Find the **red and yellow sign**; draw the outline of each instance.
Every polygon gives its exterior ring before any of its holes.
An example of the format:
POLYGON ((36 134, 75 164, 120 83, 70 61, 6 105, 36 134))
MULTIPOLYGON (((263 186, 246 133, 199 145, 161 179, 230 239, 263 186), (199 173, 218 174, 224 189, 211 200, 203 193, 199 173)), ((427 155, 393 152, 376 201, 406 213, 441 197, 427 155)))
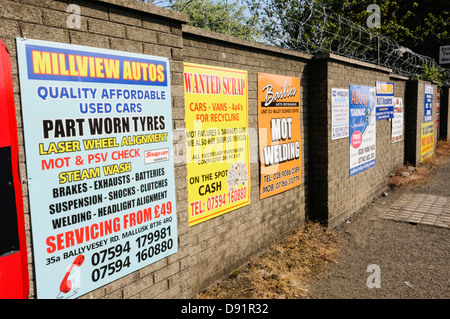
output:
POLYGON ((184 63, 184 72, 185 116, 186 125, 187 165, 189 226, 191 226, 237 209, 250 203, 250 173, 248 127, 248 88, 247 71, 203 65, 184 63))
POLYGON ((267 74, 258 74, 258 112, 259 134, 260 158, 260 199, 265 198, 285 191, 301 184, 301 169, 302 165, 301 152, 300 100, 300 78, 267 74))
POLYGON ((420 162, 422 162, 426 159, 433 155, 434 143, 434 130, 433 123, 429 123, 427 124, 422 124, 421 127, 421 149, 420 147, 421 153, 420 162))

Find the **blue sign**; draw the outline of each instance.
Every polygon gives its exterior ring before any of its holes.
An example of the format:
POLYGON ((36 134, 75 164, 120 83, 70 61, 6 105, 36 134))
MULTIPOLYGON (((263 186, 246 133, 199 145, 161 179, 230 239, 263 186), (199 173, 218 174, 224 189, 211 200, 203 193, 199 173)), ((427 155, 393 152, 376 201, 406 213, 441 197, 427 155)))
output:
POLYGON ((37 45, 29 45, 25 46, 27 62, 28 79, 83 82, 110 83, 152 86, 159 86, 163 87, 167 86, 167 70, 168 61, 156 60, 149 56, 141 57, 135 56, 132 58, 118 54, 94 52, 89 49, 81 49, 49 47, 37 45))
POLYGON ((431 85, 425 84, 424 104, 424 122, 428 122, 432 121, 432 111, 433 91, 433 86, 431 85))
POLYGON ((169 61, 165 58, 71 45, 17 38, 17 43, 31 222, 37 293, 37 298, 76 298, 177 252, 177 224, 172 143, 172 118, 169 61))
POLYGON ((376 81, 376 120, 389 119, 394 117, 394 82, 386 82, 376 81))

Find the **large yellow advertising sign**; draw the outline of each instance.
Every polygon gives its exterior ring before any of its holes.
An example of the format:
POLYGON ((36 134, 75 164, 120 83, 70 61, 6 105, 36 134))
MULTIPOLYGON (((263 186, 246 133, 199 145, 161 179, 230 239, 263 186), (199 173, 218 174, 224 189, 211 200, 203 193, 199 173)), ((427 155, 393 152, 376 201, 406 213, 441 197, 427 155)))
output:
POLYGON ((247 71, 195 64, 185 62, 184 71, 185 116, 186 125, 187 165, 189 225, 191 226, 237 209, 250 203, 250 173, 248 127, 248 81, 247 71))
POLYGON ((258 74, 258 115, 260 158, 260 199, 265 198, 285 191, 301 184, 301 139, 300 116, 300 78, 267 74, 258 74))
POLYGON ((421 153, 420 162, 422 162, 426 159, 433 155, 434 143, 434 129, 433 124, 431 121, 430 123, 422 124, 421 127, 421 153))

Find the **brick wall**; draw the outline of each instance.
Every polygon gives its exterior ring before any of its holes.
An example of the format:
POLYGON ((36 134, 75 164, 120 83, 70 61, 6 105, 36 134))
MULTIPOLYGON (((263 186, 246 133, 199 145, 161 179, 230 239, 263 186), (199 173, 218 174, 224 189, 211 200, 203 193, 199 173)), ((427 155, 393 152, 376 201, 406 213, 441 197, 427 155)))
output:
MULTIPOLYGON (((421 125, 424 121, 425 84, 433 85, 433 101, 432 105, 433 123, 435 123, 436 117, 436 107, 437 85, 428 82, 417 80, 408 80, 406 85, 405 120, 405 130, 406 134, 405 143, 405 162, 415 165, 420 165, 421 125)), ((435 130, 434 134, 435 144, 436 142, 437 135, 435 130)))
POLYGON ((299 77, 301 81, 300 98, 301 103, 302 151, 303 166, 302 171, 302 185, 282 193, 263 200, 259 199, 259 182, 258 139, 256 134, 250 139, 251 187, 251 200, 250 205, 190 228, 190 250, 193 291, 198 291, 217 280, 217 275, 223 276, 252 257, 261 253, 272 243, 296 229, 305 222, 305 186, 308 176, 305 166, 308 161, 308 145, 307 98, 308 94, 306 65, 310 56, 286 50, 281 50, 187 26, 184 26, 184 61, 187 62, 247 70, 249 91, 248 103, 249 109, 249 131, 257 132, 257 80, 259 72, 299 77))
POLYGON ((450 88, 448 87, 445 87, 441 88, 441 104, 440 125, 440 137, 447 140, 450 139, 450 131, 448 128, 448 124, 450 119, 450 115, 449 111, 450 107, 450 98, 449 100, 450 88))
POLYGON ((375 87, 376 81, 395 82, 395 97, 401 97, 405 102, 405 79, 401 77, 391 77, 391 70, 381 67, 344 58, 331 54, 316 55, 310 70, 310 94, 309 98, 310 116, 310 163, 310 174, 311 210, 309 214, 311 218, 324 220, 332 227, 339 224, 387 188, 387 181, 390 173, 403 164, 404 141, 391 144, 391 124, 389 120, 380 120, 376 122, 376 162, 375 166, 353 176, 349 177, 349 138, 331 140, 331 88, 348 88, 350 84, 355 84, 375 87))
POLYGON ((136 1, 114 0, 83 1, 21 0, 0 0, 0 37, 5 43, 11 55, 20 152, 20 168, 23 185, 30 280, 30 298, 35 298, 33 264, 29 217, 28 194, 21 115, 20 93, 15 42, 16 36, 167 57, 170 61, 177 209, 178 235, 178 252, 83 296, 80 298, 190 298, 215 281, 221 279, 234 269, 263 252, 272 244, 303 225, 306 218, 318 218, 327 222, 329 226, 336 226, 381 193, 386 188, 388 175, 410 158, 417 164, 417 153, 420 149, 420 122, 423 117, 424 81, 407 81, 405 77, 393 76, 389 69, 328 54, 312 56, 239 39, 187 26, 189 16, 136 1), (248 98, 250 131, 256 132, 258 127, 257 110, 257 76, 259 72, 299 77, 301 81, 301 93, 302 179, 301 186, 263 200, 259 200, 259 176, 258 139, 257 134, 250 135, 250 154, 251 200, 249 205, 194 226, 188 227, 187 173, 184 143, 185 115, 183 81, 183 62, 187 62, 247 70, 249 93, 248 98), (376 166, 349 178, 349 138, 331 140, 331 88, 347 88, 351 84, 374 86, 377 80, 395 82, 395 97, 403 97, 405 109, 404 140, 391 145, 390 140, 390 120, 377 121, 377 139, 376 166), (70 2, 81 6, 80 27, 69 27, 67 9, 70 2))

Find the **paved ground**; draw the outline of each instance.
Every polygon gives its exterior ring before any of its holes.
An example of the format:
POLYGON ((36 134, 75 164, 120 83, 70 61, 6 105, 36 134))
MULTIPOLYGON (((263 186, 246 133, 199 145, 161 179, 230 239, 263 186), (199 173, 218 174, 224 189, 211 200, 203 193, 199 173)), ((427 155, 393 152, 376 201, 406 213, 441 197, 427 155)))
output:
POLYGON ((421 224, 446 228, 450 228, 450 198, 427 194, 406 193, 401 196, 387 211, 383 216, 384 218, 401 222, 407 222, 413 224, 421 224))
POLYGON ((371 298, 382 299, 446 299, 450 298, 450 179, 450 158, 443 166, 434 169, 429 181, 426 185, 388 191, 388 197, 381 197, 335 230, 341 239, 343 250, 338 259, 338 263, 328 265, 325 271, 310 283, 308 299, 330 298, 335 299, 371 298))

